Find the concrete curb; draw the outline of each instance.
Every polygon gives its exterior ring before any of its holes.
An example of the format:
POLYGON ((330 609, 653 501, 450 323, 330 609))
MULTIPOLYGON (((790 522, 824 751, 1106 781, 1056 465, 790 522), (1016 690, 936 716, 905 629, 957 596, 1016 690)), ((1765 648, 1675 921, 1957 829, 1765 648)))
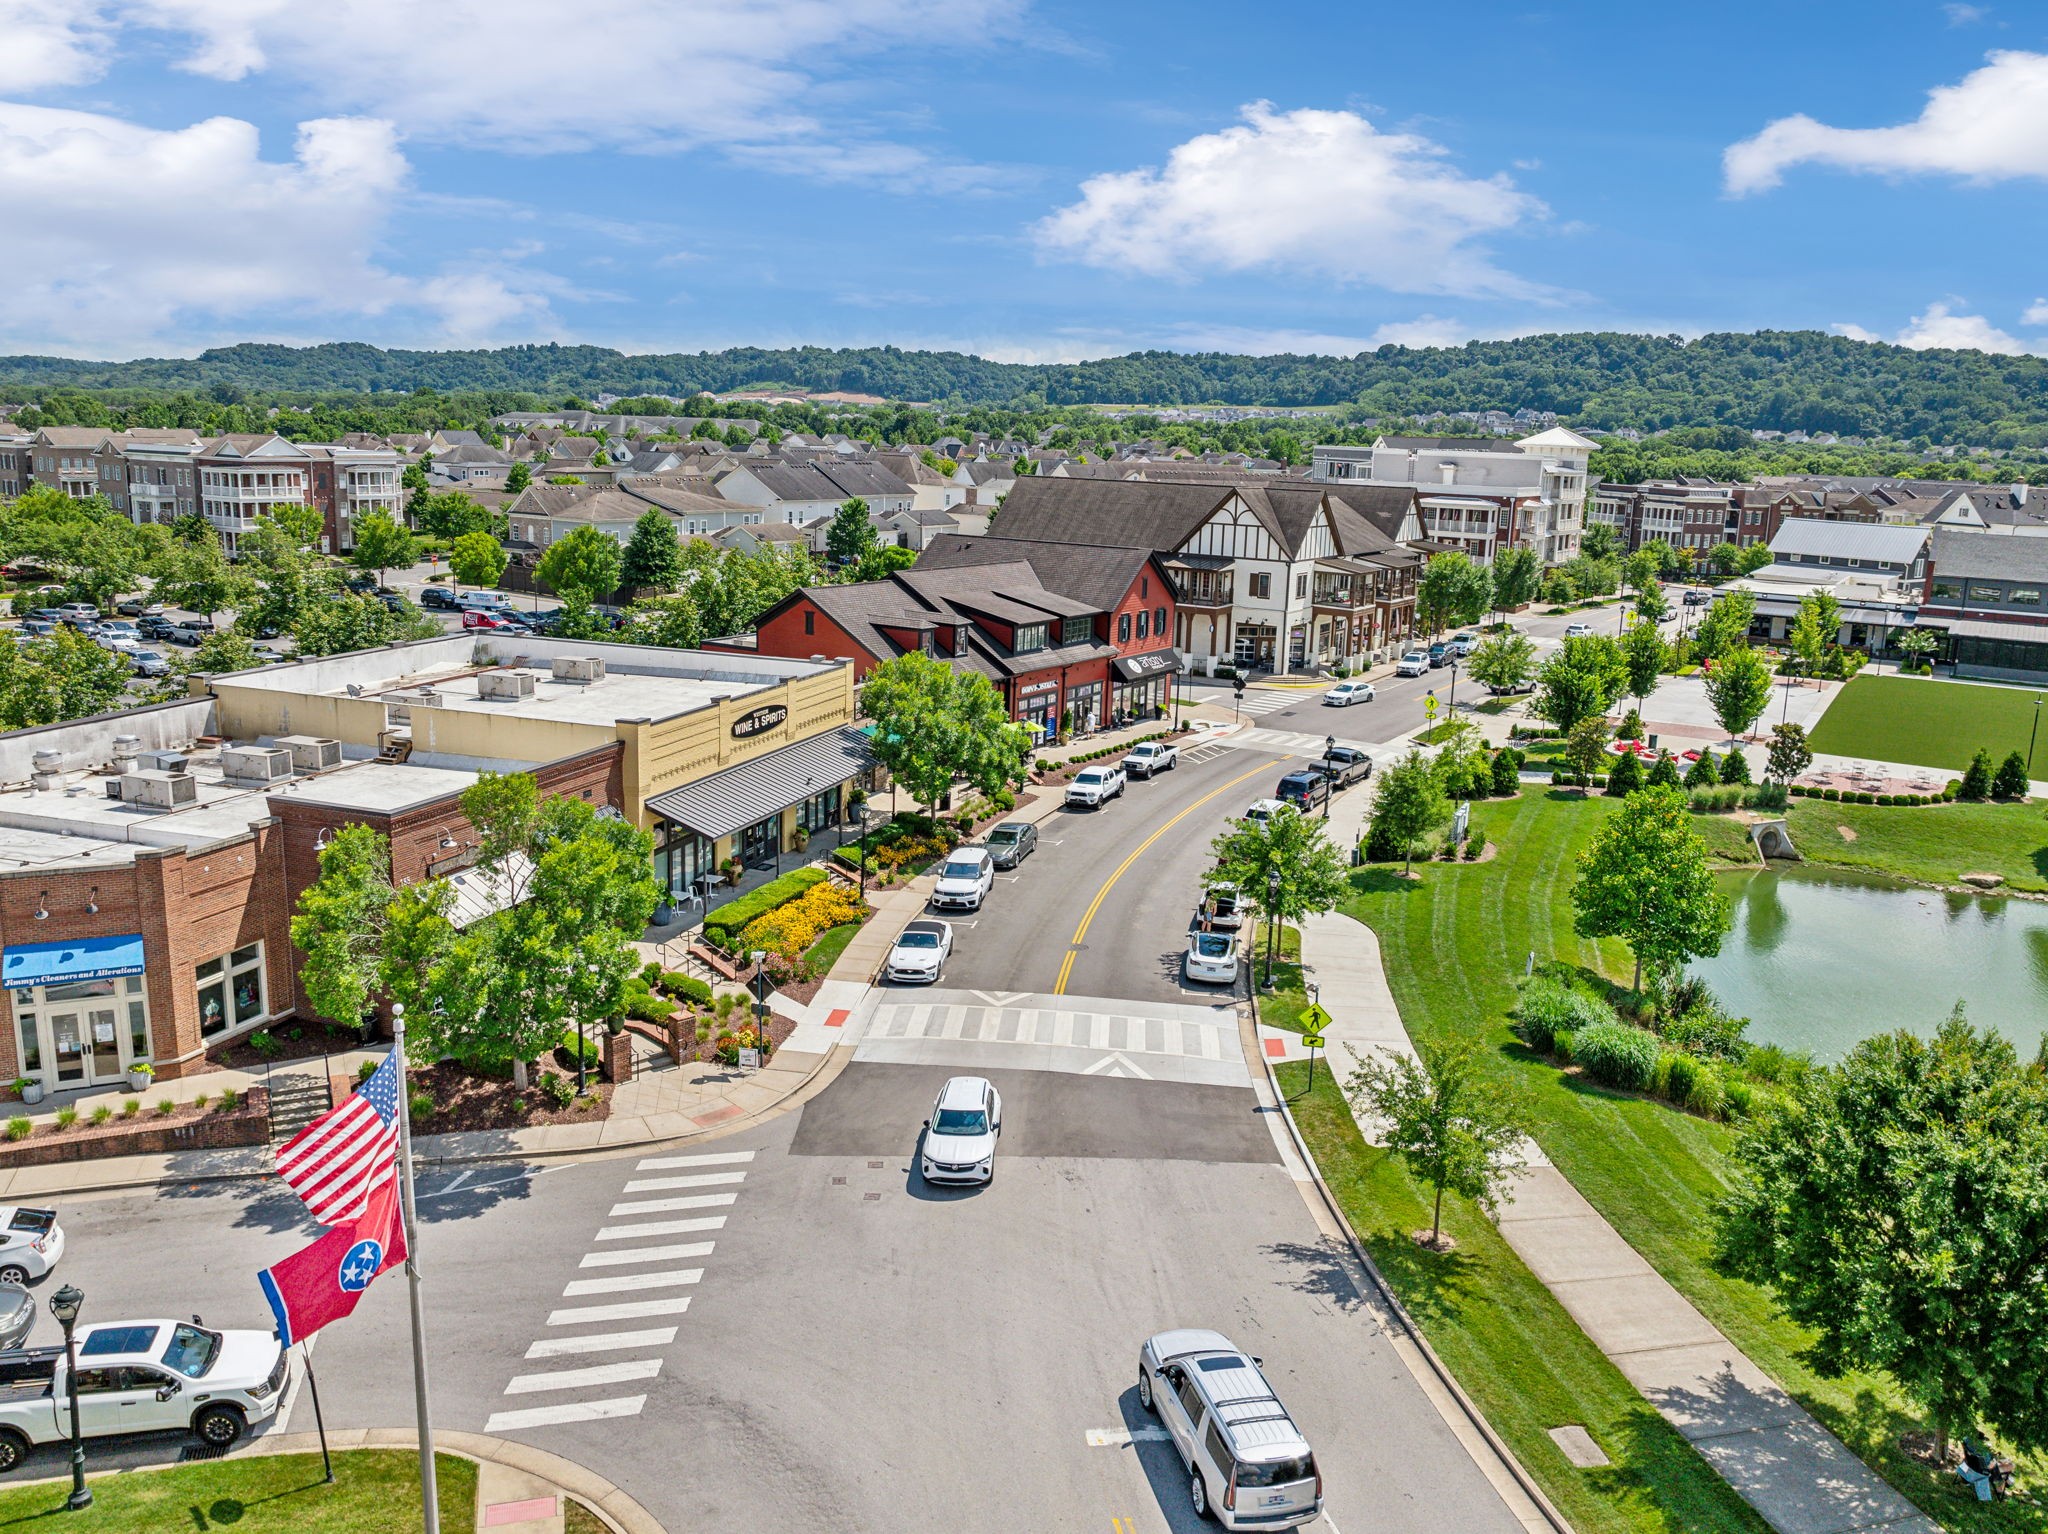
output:
POLYGON ((1576 1534, 1571 1524, 1554 1505, 1445 1365, 1372 1259, 1329 1187, 1295 1120, 1271 1062, 1260 1049, 1260 1061, 1296 1153, 1301 1159, 1328 1215, 1343 1234, 1349 1248, 1439 1384, 1496 1457, 1518 1489, 1533 1504, 1555 1534, 1576 1534))
MULTIPOLYGON (((617 1534, 666 1534, 665 1528, 632 1497, 579 1464, 520 1443, 479 1434, 436 1429, 434 1450, 485 1463, 495 1463, 525 1472, 590 1507, 617 1534)), ((336 1429, 327 1435, 329 1448, 336 1453, 374 1449, 418 1449, 417 1434, 413 1429, 336 1429)), ((318 1433, 291 1433, 255 1437, 231 1452, 231 1458, 320 1453, 321 1441, 318 1433)), ((53 1484, 70 1480, 68 1470, 64 1475, 13 1481, 15 1485, 53 1484)), ((165 1464, 107 1473, 124 1475, 146 1474, 175 1466, 165 1464)))

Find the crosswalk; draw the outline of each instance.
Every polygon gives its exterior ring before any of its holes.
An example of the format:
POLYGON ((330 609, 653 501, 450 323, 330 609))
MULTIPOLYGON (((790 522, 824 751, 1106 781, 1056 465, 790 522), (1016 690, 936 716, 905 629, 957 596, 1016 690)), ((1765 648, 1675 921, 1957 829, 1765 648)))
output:
POLYGON ((714 1256, 715 1240, 674 1240, 717 1232, 729 1216, 705 1211, 731 1209, 756 1153, 750 1150, 649 1157, 636 1163, 632 1177, 608 1212, 611 1222, 598 1229, 577 1270, 590 1275, 567 1281, 560 1298, 573 1302, 550 1311, 545 1324, 549 1329, 603 1327, 611 1330, 572 1330, 535 1339, 524 1355, 526 1361, 589 1360, 517 1375, 504 1388, 505 1397, 557 1397, 548 1404, 507 1409, 490 1415, 484 1431, 499 1433, 638 1415, 646 1405, 646 1393, 603 1395, 593 1399, 559 1399, 564 1393, 603 1390, 658 1378, 664 1361, 659 1355, 679 1334, 674 1324, 618 1328, 620 1324, 682 1316, 691 1306, 690 1292, 705 1276, 700 1261, 714 1256), (596 1362, 599 1355, 623 1353, 658 1355, 596 1362))
POLYGON ((1234 1003, 1220 996, 1216 1005, 1188 1005, 1017 993, 933 991, 914 1001, 888 1002, 877 1009, 855 1054, 856 1061, 1003 1067, 1142 1079, 1240 1085, 1248 1081, 1234 1003))
POLYGON ((1261 690, 1249 690, 1235 701, 1235 707, 1247 715, 1258 716, 1284 709, 1302 701, 1304 694, 1293 691, 1261 690))
MULTIPOLYGON (((1262 751, 1285 755, 1299 755, 1321 758, 1326 750, 1329 735, 1282 731, 1255 727, 1224 738, 1222 743, 1232 747, 1262 751)), ((1384 749, 1376 743, 1338 738, 1338 745, 1354 746, 1376 756, 1384 749)))

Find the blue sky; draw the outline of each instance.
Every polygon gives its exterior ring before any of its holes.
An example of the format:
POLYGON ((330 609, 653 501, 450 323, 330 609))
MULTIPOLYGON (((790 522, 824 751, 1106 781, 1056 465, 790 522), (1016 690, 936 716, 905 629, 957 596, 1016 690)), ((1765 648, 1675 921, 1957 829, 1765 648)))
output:
POLYGON ((126 358, 249 339, 441 346, 561 339, 659 352, 751 344, 948 346, 1019 361, 1069 359, 1146 348, 1336 351, 1588 327, 1663 332, 1810 327, 1915 343, 2047 350, 2048 14, 2015 6, 1905 3, 1660 6, 1073 4, 1047 0, 615 0, 598 17, 530 0, 0 0, 1 349, 126 358))

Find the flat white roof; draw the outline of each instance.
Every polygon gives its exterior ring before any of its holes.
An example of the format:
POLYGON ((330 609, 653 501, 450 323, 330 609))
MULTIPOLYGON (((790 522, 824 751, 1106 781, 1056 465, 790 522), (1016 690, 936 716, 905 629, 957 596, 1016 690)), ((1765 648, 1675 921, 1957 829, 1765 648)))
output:
MULTIPOLYGON (((548 671, 512 667, 536 678, 533 696, 513 699, 480 696, 476 671, 418 684, 431 686, 440 699, 435 707, 463 712, 486 713, 610 728, 621 719, 664 718, 703 708, 720 699, 764 691, 775 682, 756 679, 724 679, 611 672, 595 683, 560 682, 548 671)), ((395 695, 411 688, 388 688, 380 694, 391 701, 404 701, 395 695)))

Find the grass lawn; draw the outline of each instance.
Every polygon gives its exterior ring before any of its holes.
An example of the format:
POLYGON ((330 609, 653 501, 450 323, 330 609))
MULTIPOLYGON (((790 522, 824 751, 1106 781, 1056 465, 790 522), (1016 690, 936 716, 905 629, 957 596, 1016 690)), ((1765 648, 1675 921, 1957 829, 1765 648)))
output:
POLYGON ((1259 988, 1267 973, 1266 957, 1269 927, 1265 922, 1254 922, 1254 941, 1247 954, 1247 962, 1252 965, 1252 980, 1259 1021, 1269 1026, 1297 1033, 1305 1031, 1302 1018, 1309 1003, 1299 962, 1300 941, 1298 928, 1282 925, 1271 973, 1275 988, 1270 993, 1259 988))
MULTIPOLYGON (((89 1476, 94 1505, 76 1513, 65 1510, 68 1479, 0 1490, 0 1529, 43 1522, 82 1534, 203 1534, 231 1528, 235 1534, 383 1534, 422 1525, 416 1453, 369 1449, 335 1454, 336 1485, 324 1485, 319 1454, 259 1456, 177 1466, 163 1470, 89 1476)), ((462 1458, 437 1454, 437 1491, 444 1534, 465 1534, 475 1528, 476 1463, 462 1458)))
POLYGON ((1810 734, 1814 751, 1927 766, 1961 774, 1979 746, 1989 749, 1995 764, 2014 749, 2026 754, 2038 693, 2032 689, 1892 676, 1858 675, 1847 683, 1810 734))
POLYGON ((806 951, 805 957, 816 975, 827 975, 853 937, 860 929, 861 923, 849 922, 834 927, 821 934, 806 951))
MULTIPOLYGON (((1437 1255, 1418 1249, 1408 1233, 1430 1225, 1429 1196, 1387 1152, 1365 1145, 1327 1070, 1320 1070, 1312 1094, 1293 1100, 1292 1110, 1332 1191, 1377 1265, 1457 1378, 1554 1503, 1581 1534, 1621 1534, 1625 1531, 1761 1531, 1767 1527, 1595 1348, 1483 1215, 1469 1204, 1446 1202, 1445 1226, 1459 1244, 1455 1253, 1437 1255), (1550 1427, 1583 1425, 1614 1462, 1604 1469, 1573 1468, 1547 1434, 1550 1427)), ((1306 1064, 1282 1066, 1281 1087, 1292 1097, 1306 1088, 1306 1064)))
MULTIPOLYGON (((1782 1317, 1768 1291, 1720 1276, 1710 1265, 1711 1207, 1728 1185, 1726 1151, 1734 1131, 1651 1100, 1610 1094, 1529 1053, 1510 1033, 1506 1015, 1530 952, 1625 981, 1631 970, 1623 946, 1580 939, 1573 932, 1569 893, 1576 856, 1618 801, 1526 787, 1520 799, 1475 805, 1473 824, 1501 849, 1488 864, 1418 864, 1424 878, 1417 884, 1371 872, 1352 876, 1357 893, 1343 909, 1377 930, 1397 1003, 1410 1033, 1425 1048, 1457 1038, 1474 1038, 1491 1049, 1495 1068, 1529 1095, 1540 1143, 1556 1165, 1635 1248, 1733 1340, 1898 1489, 1954 1531, 2037 1530, 2041 1520, 2017 1502, 1980 1504, 1957 1497, 1953 1479, 1938 1477, 1897 1450, 1898 1433, 1917 1426, 1888 1377, 1864 1375, 1823 1381, 1799 1357, 1811 1338, 1782 1317)), ((1941 810, 1869 810, 1874 842, 1899 821, 1941 810)), ((2024 1462, 2021 1482, 2039 1484, 2048 1463, 2024 1462)), ((1703 834, 1735 826, 1725 817, 1695 817, 1703 834)))
POLYGON ((1957 803, 1899 808, 1793 799, 1788 818, 1795 845, 1810 862, 1861 869, 1914 881, 1953 884, 1963 872, 1999 872, 2014 889, 2048 890, 2048 808, 2040 803, 1957 803), (1841 835, 1840 826, 1855 833, 1854 841, 1841 835))

